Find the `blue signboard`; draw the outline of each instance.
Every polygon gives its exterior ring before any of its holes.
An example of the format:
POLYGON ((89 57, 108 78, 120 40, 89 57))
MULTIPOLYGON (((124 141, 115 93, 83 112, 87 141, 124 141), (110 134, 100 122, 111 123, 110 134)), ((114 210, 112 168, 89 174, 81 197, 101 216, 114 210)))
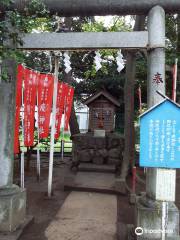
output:
POLYGON ((180 168, 180 106, 168 99, 166 99, 161 103, 143 114, 140 118, 140 166, 145 167, 173 168, 180 168))

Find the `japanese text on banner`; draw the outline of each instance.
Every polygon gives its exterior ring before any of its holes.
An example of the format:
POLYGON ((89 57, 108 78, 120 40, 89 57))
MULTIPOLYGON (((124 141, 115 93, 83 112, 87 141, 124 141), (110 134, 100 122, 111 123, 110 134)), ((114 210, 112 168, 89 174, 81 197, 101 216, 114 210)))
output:
POLYGON ((59 82, 58 85, 57 103, 56 110, 56 121, 55 125, 56 129, 54 130, 56 130, 55 135, 55 139, 58 139, 59 138, 61 125, 62 115, 64 111, 64 106, 66 97, 68 93, 68 85, 59 82))
POLYGON ((25 71, 23 66, 19 64, 17 70, 17 76, 16 93, 16 107, 15 118, 15 122, 14 139, 14 153, 17 154, 19 153, 19 147, 20 149, 19 142, 19 136, 20 118, 20 112, 22 100, 22 86, 24 75, 24 71, 25 71))
POLYGON ((40 74, 38 88, 38 117, 39 135, 40 139, 46 138, 49 136, 49 132, 50 118, 52 106, 53 90, 54 80, 54 76, 52 75, 40 74))
POLYGON ((25 71, 24 90, 24 145, 28 147, 33 146, 34 142, 34 134, 35 116, 35 109, 37 90, 38 79, 38 75, 37 73, 32 71, 33 70, 26 69, 25 71))
POLYGON ((74 88, 69 86, 68 92, 65 103, 65 131, 66 131, 68 130, 68 126, 71 113, 73 101, 74 93, 74 88))

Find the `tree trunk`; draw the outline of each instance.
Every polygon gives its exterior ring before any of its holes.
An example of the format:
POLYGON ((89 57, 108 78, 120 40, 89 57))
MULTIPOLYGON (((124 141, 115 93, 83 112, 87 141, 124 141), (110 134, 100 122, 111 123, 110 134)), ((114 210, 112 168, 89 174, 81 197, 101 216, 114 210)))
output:
MULTIPOLYGON (((125 114, 125 133, 124 131, 125 139, 125 147, 123 161, 121 169, 121 173, 120 178, 124 180, 125 180, 128 174, 130 164, 130 162, 132 166, 134 163, 135 153, 134 155, 135 149, 135 139, 134 118, 134 89, 136 70, 136 53, 132 51, 131 52, 127 52, 127 60, 126 75, 126 79, 124 91, 125 114)), ((134 31, 139 31, 144 29, 145 17, 146 16, 137 16, 134 28, 134 31)))
MULTIPOLYGON (((79 126, 76 115, 74 105, 73 103, 70 119, 69 124, 70 127, 71 137, 76 134, 79 134, 80 132, 79 126)), ((65 79, 68 84, 72 85, 73 79, 72 75, 72 71, 67 74, 65 74, 65 79)), ((65 25, 68 30, 71 31, 72 22, 72 18, 65 18, 65 25)))

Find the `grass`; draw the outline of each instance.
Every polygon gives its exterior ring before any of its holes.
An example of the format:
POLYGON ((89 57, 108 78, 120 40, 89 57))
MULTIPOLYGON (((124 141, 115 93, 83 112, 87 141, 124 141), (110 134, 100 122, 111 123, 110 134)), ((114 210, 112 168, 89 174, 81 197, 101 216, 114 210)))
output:
MULTIPOLYGON (((65 133, 63 137, 63 135, 62 132, 58 140, 55 141, 54 147, 54 151, 57 152, 61 152, 61 142, 64 138, 65 143, 64 147, 64 151, 65 153, 69 153, 72 152, 72 142, 70 138, 70 134, 69 133, 65 133)), ((39 148, 41 152, 48 152, 50 149, 50 137, 46 138, 48 139, 41 140, 40 144, 38 145, 38 149, 39 148)), ((22 135, 20 138, 21 150, 25 152, 27 152, 27 147, 24 147, 23 144, 22 139, 22 135)), ((35 140, 37 140, 37 132, 35 132, 35 140)), ((37 150, 37 147, 35 147, 34 150, 37 150)), ((36 144, 36 141, 35 142, 36 144)))

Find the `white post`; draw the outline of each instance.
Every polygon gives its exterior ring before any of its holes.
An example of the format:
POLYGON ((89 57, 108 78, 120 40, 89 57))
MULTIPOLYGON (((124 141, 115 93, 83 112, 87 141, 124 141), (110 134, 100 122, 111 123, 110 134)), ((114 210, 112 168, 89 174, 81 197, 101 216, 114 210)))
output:
POLYGON ((37 94, 37 135, 38 139, 37 152, 37 178, 38 182, 40 180, 41 170, 40 154, 39 145, 40 144, 39 137, 39 118, 38 103, 38 91, 37 94))
POLYGON ((174 65, 175 69, 174 67, 173 78, 173 101, 177 102, 176 101, 176 97, 177 93, 176 95, 177 83, 177 71, 178 59, 176 59, 175 62, 175 67, 174 65))
POLYGON ((49 168, 48 186, 48 197, 51 197, 52 193, 52 182, 53 170, 54 146, 54 139, 55 131, 56 113, 57 96, 58 82, 58 75, 59 63, 57 55, 55 58, 55 75, 54 84, 53 101, 53 106, 52 119, 51 134, 50 151, 49 168))
MULTIPOLYGON (((63 162, 64 158, 64 144, 65 146, 64 141, 64 135, 65 121, 65 111, 64 109, 64 113, 63 126, 63 131, 62 138, 61 151, 61 159, 63 162)), ((66 109, 66 100, 65 102, 65 105, 64 105, 66 109)))
MULTIPOLYGON (((23 148, 24 148, 24 83, 23 81, 22 88, 22 122, 21 120, 22 124, 22 138, 23 148)), ((24 149, 23 150, 22 148, 21 157, 21 188, 24 189, 24 149)))

